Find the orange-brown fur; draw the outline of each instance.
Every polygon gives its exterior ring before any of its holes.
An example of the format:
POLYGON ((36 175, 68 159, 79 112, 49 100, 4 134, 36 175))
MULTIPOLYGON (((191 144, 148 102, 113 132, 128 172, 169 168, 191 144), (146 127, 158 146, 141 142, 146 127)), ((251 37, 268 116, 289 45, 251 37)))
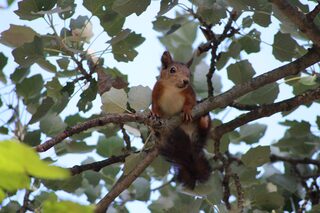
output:
POLYGON ((209 115, 203 116, 196 120, 193 120, 191 112, 196 103, 196 95, 190 83, 190 72, 189 68, 191 62, 184 64, 173 61, 169 52, 164 52, 164 53, 161 59, 162 63, 162 69, 160 74, 160 78, 156 83, 153 89, 152 96, 152 114, 158 117, 165 118, 169 118, 182 112, 184 123, 178 128, 172 131, 172 132, 168 137, 166 143, 161 145, 160 153, 167 158, 168 161, 172 162, 176 169, 177 173, 177 180, 190 188, 194 188, 197 181, 201 182, 206 181, 209 177, 211 169, 209 164, 204 155, 203 148, 205 144, 211 121, 209 115))

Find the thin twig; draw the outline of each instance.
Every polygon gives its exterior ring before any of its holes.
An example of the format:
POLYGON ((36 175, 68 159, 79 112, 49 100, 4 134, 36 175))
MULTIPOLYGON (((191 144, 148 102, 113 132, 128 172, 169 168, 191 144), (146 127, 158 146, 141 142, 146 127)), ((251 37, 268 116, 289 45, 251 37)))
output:
POLYGON ((121 162, 124 162, 126 157, 131 154, 122 154, 124 155, 117 156, 113 156, 109 158, 104 160, 91 163, 82 165, 76 165, 69 169, 70 170, 72 175, 80 174, 81 173, 88 170, 92 170, 97 172, 101 170, 103 168, 110 165, 121 162))

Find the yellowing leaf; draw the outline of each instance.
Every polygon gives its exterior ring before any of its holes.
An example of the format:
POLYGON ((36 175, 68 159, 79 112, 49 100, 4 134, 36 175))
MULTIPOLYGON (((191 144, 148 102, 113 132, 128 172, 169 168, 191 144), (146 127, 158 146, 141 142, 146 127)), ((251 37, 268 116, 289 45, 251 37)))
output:
POLYGON ((128 100, 126 92, 125 93, 124 89, 119 89, 111 88, 110 90, 104 93, 101 97, 102 101, 102 105, 101 109, 105 112, 110 113, 121 113, 125 111, 127 107, 126 108, 127 100, 128 100))
POLYGON ((5 193, 0 189, 0 202, 2 202, 2 201, 5 197, 5 193))
POLYGON ((137 111, 147 109, 151 103, 151 95, 152 91, 148 86, 144 86, 141 85, 132 87, 131 88, 128 94, 129 99, 128 101, 131 107, 137 111))
POLYGON ((43 204, 43 210, 42 208, 43 213, 58 213, 56 212, 63 213, 68 213, 72 212, 83 213, 93 213, 94 211, 94 210, 93 206, 85 206, 69 201, 62 201, 58 202, 52 201, 45 201, 43 204))
POLYGON ((50 166, 49 163, 40 160, 38 155, 29 147, 17 141, 13 140, 6 140, 1 142, 0 143, 0 187, 7 190, 12 191, 19 188, 28 188, 30 181, 29 175, 30 176, 47 179, 60 179, 65 178, 71 176, 68 170, 54 166, 50 166))

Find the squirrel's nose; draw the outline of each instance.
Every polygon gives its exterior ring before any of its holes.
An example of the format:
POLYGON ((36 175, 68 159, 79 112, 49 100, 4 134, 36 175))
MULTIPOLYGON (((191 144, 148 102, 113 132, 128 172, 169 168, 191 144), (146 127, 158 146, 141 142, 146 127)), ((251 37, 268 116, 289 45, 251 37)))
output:
POLYGON ((189 82, 189 80, 185 80, 187 79, 183 80, 184 85, 187 85, 189 82))

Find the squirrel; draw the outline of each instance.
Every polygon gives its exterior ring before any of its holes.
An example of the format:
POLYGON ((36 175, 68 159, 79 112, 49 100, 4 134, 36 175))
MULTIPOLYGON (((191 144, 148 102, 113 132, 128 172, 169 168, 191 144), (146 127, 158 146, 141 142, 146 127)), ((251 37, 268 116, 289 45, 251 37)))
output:
POLYGON ((192 189, 196 186, 197 181, 204 182, 209 179, 211 172, 211 168, 209 163, 205 156, 203 149, 211 126, 211 120, 209 114, 204 115, 197 119, 193 120, 191 112, 196 103, 196 95, 190 83, 190 77, 191 73, 189 69, 192 63, 192 59, 187 63, 174 62, 168 51, 165 51, 161 58, 162 66, 160 76, 155 85, 152 92, 152 107, 151 112, 153 116, 163 118, 169 118, 182 112, 184 122, 177 128, 173 130, 167 137, 164 144, 160 144, 159 153, 174 165, 176 176, 176 180, 186 187, 192 189))

